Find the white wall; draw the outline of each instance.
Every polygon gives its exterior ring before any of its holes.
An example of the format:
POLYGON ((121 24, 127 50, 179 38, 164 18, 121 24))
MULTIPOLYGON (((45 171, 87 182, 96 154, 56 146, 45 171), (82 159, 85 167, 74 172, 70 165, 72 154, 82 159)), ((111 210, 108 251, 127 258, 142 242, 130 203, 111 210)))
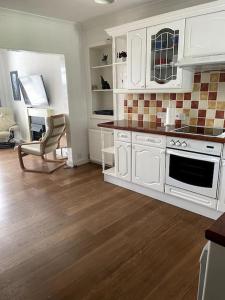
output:
POLYGON ((24 101, 14 101, 13 98, 10 79, 9 75, 11 71, 18 71, 19 77, 38 74, 43 75, 47 93, 48 94, 50 107, 53 108, 55 113, 63 113, 69 115, 68 104, 67 85, 66 80, 64 56, 57 54, 47 54, 24 51, 14 51, 0 50, 0 60, 5 67, 4 79, 8 81, 8 90, 5 92, 6 98, 4 102, 8 101, 8 105, 12 107, 14 111, 16 120, 21 130, 21 135, 23 140, 28 140, 29 138, 27 119, 23 117, 26 109, 24 101))
POLYGON ((75 164, 79 164, 87 161, 88 157, 87 130, 87 112, 84 91, 83 70, 81 40, 81 31, 79 26, 68 22, 51 19, 3 9, 0 9, 0 48, 5 49, 18 50, 25 50, 37 52, 65 54, 65 61, 67 73, 69 108, 69 116, 71 131, 71 136, 72 156, 75 164))

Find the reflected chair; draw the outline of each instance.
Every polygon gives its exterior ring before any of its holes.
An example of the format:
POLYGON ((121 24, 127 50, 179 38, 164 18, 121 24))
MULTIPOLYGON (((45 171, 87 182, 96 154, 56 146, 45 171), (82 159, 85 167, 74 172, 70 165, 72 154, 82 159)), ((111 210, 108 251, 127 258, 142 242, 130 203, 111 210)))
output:
POLYGON ((47 154, 54 153, 59 146, 59 143, 61 138, 65 132, 66 128, 66 119, 64 113, 63 114, 51 116, 47 118, 47 131, 43 138, 39 141, 36 141, 28 143, 24 143, 18 146, 18 156, 20 164, 22 170, 27 172, 46 173, 51 173, 58 169, 66 164, 65 160, 53 159, 48 159, 45 157, 47 154), (23 157, 28 155, 32 155, 41 157, 44 162, 57 164, 57 166, 50 170, 45 170, 27 169, 24 164, 23 157))

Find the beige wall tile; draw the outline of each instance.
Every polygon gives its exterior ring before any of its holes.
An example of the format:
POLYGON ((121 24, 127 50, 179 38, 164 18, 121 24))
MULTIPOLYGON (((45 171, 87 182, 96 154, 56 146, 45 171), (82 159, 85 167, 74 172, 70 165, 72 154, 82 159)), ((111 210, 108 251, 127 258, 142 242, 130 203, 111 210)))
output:
POLYGON ((208 105, 208 101, 206 100, 200 100, 199 103, 199 109, 207 109, 208 105))
POLYGON ((206 118, 209 119, 214 119, 215 118, 216 110, 214 109, 207 109, 206 114, 206 118))
POLYGON ((217 101, 216 106, 217 109, 221 110, 225 110, 225 101, 223 102, 217 101))
POLYGON ((216 107, 216 101, 208 101, 208 109, 215 109, 216 107))
POLYGON ((214 119, 206 119, 206 126, 209 127, 213 127, 214 125, 214 119))
POLYGON ((210 76, 210 82, 219 82, 220 73, 216 72, 218 73, 211 73, 210 76))
POLYGON ((222 119, 215 119, 214 122, 214 127, 221 128, 225 127, 224 126, 224 120, 222 119))
POLYGON ((208 92, 202 91, 204 92, 200 92, 200 100, 208 100, 208 92))

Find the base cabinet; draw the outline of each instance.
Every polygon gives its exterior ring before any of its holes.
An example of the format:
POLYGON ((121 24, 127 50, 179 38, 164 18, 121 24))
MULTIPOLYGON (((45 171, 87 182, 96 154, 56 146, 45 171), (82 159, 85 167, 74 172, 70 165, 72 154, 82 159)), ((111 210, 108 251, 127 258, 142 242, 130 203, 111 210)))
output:
MULTIPOLYGON (((102 154, 101 150, 102 146, 101 145, 101 131, 96 129, 89 129, 89 150, 90 160, 96 163, 102 163, 102 154)), ((104 141, 104 148, 113 146, 113 132, 111 131, 103 131, 104 141)), ((113 159, 112 155, 108 154, 106 154, 105 159, 105 163, 110 166, 113 165, 113 159)))
POLYGON ((127 181, 131 181, 131 143, 128 143, 119 141, 115 141, 115 172, 117 177, 127 181))
POLYGON ((158 191, 164 191, 165 175, 165 150, 158 148, 139 145, 132 145, 132 182, 158 191))

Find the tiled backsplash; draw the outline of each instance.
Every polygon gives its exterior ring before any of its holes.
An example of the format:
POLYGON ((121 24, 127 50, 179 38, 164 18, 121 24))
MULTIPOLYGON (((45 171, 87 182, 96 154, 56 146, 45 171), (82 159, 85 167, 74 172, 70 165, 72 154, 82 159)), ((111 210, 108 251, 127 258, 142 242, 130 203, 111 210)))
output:
POLYGON ((158 116, 157 118, 157 113, 166 112, 166 108, 170 106, 175 107, 177 112, 185 115, 185 120, 181 122, 180 119, 176 121, 177 125, 182 123, 185 124, 213 127, 225 127, 225 72, 214 72, 200 73, 194 74, 193 93, 176 93, 164 94, 160 93, 156 94, 127 94, 124 101, 124 119, 154 122, 160 123, 164 121, 158 116))

